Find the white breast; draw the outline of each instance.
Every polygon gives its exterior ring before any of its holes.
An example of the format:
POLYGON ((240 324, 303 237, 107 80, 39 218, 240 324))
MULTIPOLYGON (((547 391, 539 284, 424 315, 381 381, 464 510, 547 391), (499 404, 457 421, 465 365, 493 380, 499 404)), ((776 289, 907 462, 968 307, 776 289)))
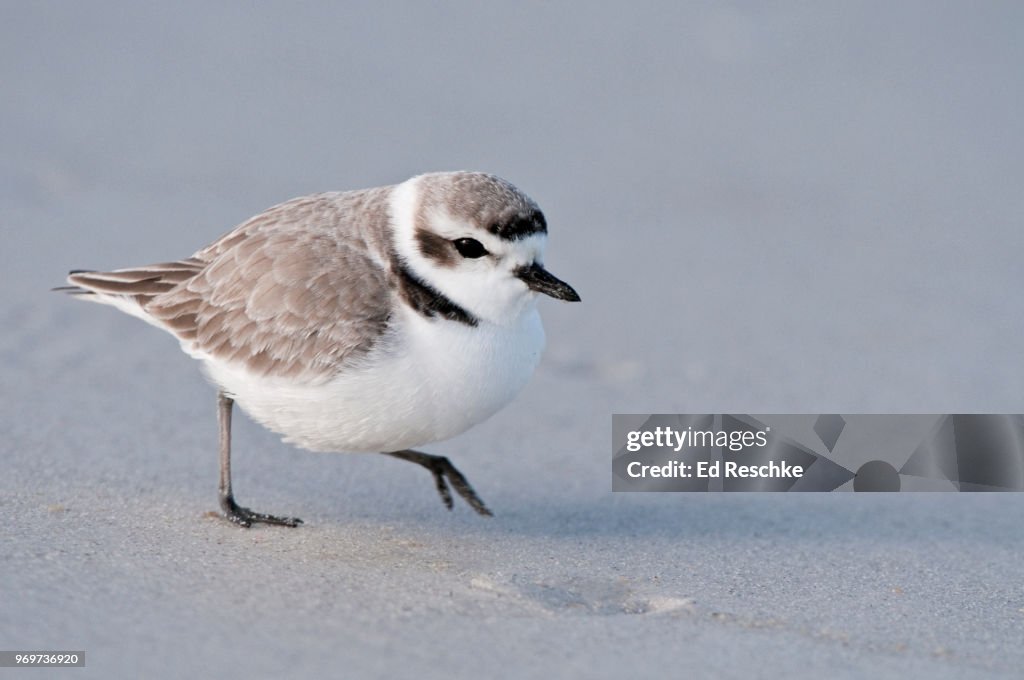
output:
POLYGON ((483 321, 473 327, 447 320, 428 319, 401 305, 388 336, 358 365, 347 368, 327 383, 315 385, 297 385, 284 379, 253 376, 235 366, 203 361, 212 379, 233 395, 237 403, 256 421, 283 436, 284 440, 314 451, 394 451, 449 439, 501 410, 525 385, 538 363, 544 343, 543 329, 536 307, 530 303, 510 326, 501 326, 483 321))

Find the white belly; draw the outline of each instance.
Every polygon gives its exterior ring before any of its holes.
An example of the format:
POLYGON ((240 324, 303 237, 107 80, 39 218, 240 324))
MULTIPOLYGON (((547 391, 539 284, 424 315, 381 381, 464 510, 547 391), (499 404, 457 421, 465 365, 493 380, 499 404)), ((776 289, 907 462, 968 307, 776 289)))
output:
POLYGON ((512 326, 499 326, 482 321, 475 328, 447 320, 427 319, 407 309, 395 320, 391 341, 380 343, 359 365, 347 368, 327 383, 303 386, 277 377, 254 377, 235 367, 203 361, 212 379, 226 390, 253 419, 283 436, 284 441, 315 451, 396 451, 450 438, 495 414, 523 388, 539 362, 545 339, 538 311, 531 304, 512 326))

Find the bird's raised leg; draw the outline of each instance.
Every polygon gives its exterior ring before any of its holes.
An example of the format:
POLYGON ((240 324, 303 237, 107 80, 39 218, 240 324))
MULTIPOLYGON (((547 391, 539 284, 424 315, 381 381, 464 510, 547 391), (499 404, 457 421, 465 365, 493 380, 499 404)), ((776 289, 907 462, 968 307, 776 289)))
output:
POLYGON ((222 392, 218 392, 218 413, 220 448, 220 469, 219 496, 220 506, 226 518, 237 525, 248 528, 254 523, 264 523, 294 527, 302 523, 302 519, 281 517, 254 512, 235 503, 232 490, 230 457, 231 451, 231 419, 234 400, 222 392))
POLYGON ((477 495, 464 476, 451 463, 448 458, 441 456, 428 454, 412 450, 402 450, 394 452, 383 452, 387 455, 423 466, 433 474, 437 490, 441 497, 442 501, 450 511, 453 506, 453 499, 448 487, 448 483, 479 514, 489 516, 493 514, 477 495))

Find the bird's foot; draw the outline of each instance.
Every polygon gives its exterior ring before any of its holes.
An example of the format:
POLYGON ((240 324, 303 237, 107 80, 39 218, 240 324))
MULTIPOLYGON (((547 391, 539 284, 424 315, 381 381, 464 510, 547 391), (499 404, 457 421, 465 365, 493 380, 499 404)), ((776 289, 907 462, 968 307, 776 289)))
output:
POLYGON ((444 504, 450 511, 453 507, 453 499, 448 484, 480 515, 489 516, 494 515, 478 496, 461 472, 445 457, 409 450, 395 452, 387 452, 387 455, 412 462, 422 466, 429 470, 434 476, 437 490, 444 504))
POLYGON ((294 528, 303 523, 301 519, 297 518, 282 517, 256 512, 238 505, 231 496, 221 498, 221 507, 225 518, 235 524, 248 529, 254 523, 260 523, 285 526, 294 528))

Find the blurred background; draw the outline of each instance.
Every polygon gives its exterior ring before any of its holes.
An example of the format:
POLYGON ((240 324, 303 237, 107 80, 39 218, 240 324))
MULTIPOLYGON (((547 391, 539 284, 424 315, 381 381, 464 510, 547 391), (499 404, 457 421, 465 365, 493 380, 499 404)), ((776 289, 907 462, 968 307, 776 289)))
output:
POLYGON ((1024 383, 1021 356, 1024 224, 1023 7, 1015 2, 689 3, 173 3, 6 3, 0 12, 3 144, 0 160, 0 214, 10 303, 60 304, 43 293, 69 269, 118 267, 187 255, 254 213, 297 194, 389 184, 431 169, 481 169, 511 179, 541 204, 551 223, 550 267, 581 290, 585 304, 547 309, 551 367, 589 376, 605 387, 608 406, 620 411, 881 411, 1020 410, 1024 383))
POLYGON ((0 523, 0 647, 87 648, 95 677, 233 674, 387 675, 417 667, 427 679, 484 666, 492 677, 547 672, 619 677, 625 667, 674 672, 690 657, 728 677, 752 677, 768 666, 813 678, 869 663, 873 677, 1016 677, 1021 661, 1021 496, 849 497, 610 493, 610 413, 1021 412, 1024 408, 1024 267, 1024 3, 908 2, 345 2, 0 2, 0 246, 5 285, 0 334, 0 512, 17 521, 0 523), (308 520, 300 531, 237 530, 203 514, 216 508, 214 393, 173 339, 127 316, 50 293, 70 268, 109 269, 185 257, 255 213, 296 195, 396 183, 422 171, 480 169, 506 177, 542 205, 551 227, 547 266, 581 292, 582 304, 541 303, 549 341, 545 359, 525 394, 493 420, 433 450, 451 456, 498 515, 487 523, 460 507, 445 514, 423 473, 374 456, 322 456, 290 448, 242 417, 235 420, 235 489, 242 504, 308 520))

